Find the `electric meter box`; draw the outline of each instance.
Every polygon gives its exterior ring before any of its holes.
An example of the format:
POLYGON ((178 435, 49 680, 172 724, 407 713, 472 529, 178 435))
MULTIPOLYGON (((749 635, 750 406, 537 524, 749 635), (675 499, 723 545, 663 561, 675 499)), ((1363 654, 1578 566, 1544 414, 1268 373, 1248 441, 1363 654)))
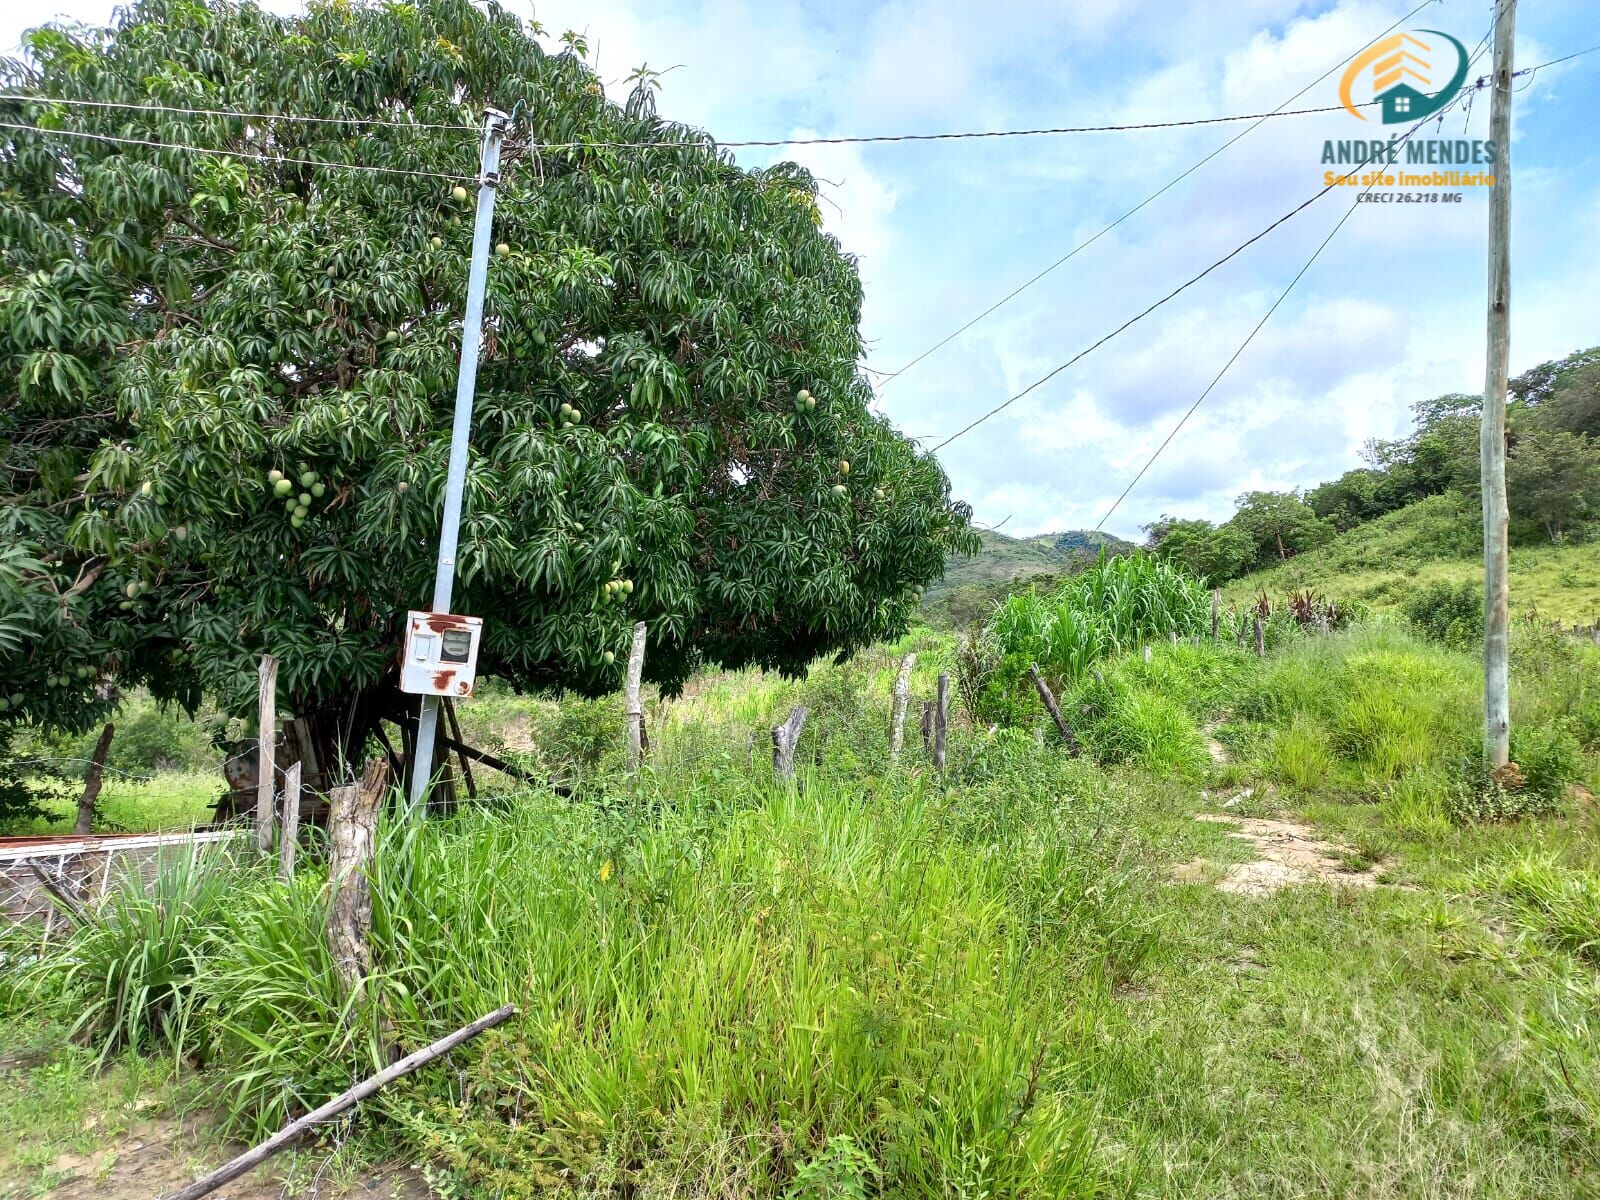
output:
POLYGON ((478 652, 482 629, 482 618, 442 613, 410 611, 408 617, 401 670, 400 689, 409 694, 461 697, 470 695, 474 687, 478 652))

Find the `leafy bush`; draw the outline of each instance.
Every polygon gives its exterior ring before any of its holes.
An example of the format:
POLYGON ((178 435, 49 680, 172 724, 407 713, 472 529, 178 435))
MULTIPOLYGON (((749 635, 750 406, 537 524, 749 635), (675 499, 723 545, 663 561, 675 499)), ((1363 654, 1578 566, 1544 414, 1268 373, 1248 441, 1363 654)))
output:
POLYGON ((1520 769, 1526 793, 1554 808, 1565 802, 1568 786, 1582 778, 1584 766, 1583 753, 1569 720, 1558 720, 1542 726, 1513 726, 1510 754, 1520 769))
POLYGON ((89 924, 79 927, 61 955, 41 957, 29 967, 22 987, 37 1001, 60 996, 78 1012, 72 1031, 96 1048, 102 1061, 123 1048, 146 1050, 164 1047, 180 1057, 191 1049, 188 1035, 192 1004, 200 978, 206 971, 207 933, 221 922, 244 878, 219 851, 193 856, 185 846, 161 855, 150 879, 128 878, 113 887, 89 924))
POLYGON ((1027 670, 1032 663, 1061 690, 1076 685, 1096 661, 1175 634, 1186 637, 1209 631, 1210 596, 1200 583, 1177 565, 1146 553, 1103 560, 1047 596, 1032 590, 1015 594, 998 607, 984 630, 989 657, 972 663, 973 674, 987 679, 978 708, 982 717, 1009 724, 1034 720, 1038 705, 1028 703, 1027 670))
POLYGON ((1442 644, 1458 648, 1464 648, 1481 643, 1484 633, 1484 598, 1481 586, 1469 581, 1454 583, 1440 581, 1415 593, 1402 604, 1403 615, 1422 635, 1442 644))

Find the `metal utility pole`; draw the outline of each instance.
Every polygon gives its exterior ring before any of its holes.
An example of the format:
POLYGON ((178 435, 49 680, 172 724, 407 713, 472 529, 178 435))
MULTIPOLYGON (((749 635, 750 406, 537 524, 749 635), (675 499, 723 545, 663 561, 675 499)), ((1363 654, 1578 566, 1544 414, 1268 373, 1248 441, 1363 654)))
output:
POLYGON ((1490 200, 1486 376, 1481 425, 1480 449, 1484 543, 1485 616, 1484 745, 1486 763, 1491 769, 1505 765, 1509 758, 1509 670, 1508 515, 1505 480, 1510 285, 1509 232, 1511 197, 1510 160, 1510 116, 1516 0, 1500 0, 1494 30, 1493 85, 1489 139, 1495 144, 1495 168, 1490 200))
MULTIPOLYGON (((509 123, 507 115, 497 109, 485 108, 480 175, 447 478, 432 612, 450 612, 476 379, 481 343, 484 297, 501 148, 509 123)), ((412 803, 419 802, 431 781, 440 705, 438 696, 422 697, 409 792, 412 803)))

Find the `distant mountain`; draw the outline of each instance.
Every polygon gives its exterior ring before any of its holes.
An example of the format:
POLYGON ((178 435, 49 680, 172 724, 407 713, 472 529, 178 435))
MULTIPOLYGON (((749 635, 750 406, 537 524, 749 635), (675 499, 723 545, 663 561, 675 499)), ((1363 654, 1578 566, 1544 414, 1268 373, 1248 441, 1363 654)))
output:
POLYGON ((1136 547, 1113 535, 1092 531, 1077 530, 1014 538, 995 531, 979 530, 980 550, 973 556, 952 555, 947 559, 945 578, 929 586, 926 596, 933 598, 964 585, 975 584, 989 586, 1008 583, 1040 574, 1067 575, 1080 570, 1097 556, 1102 547, 1111 555, 1127 553, 1136 547))
POLYGON ((1059 551, 1075 554, 1081 558, 1085 554, 1091 557, 1097 556, 1102 547, 1110 556, 1128 553, 1136 548, 1133 543, 1104 532, 1087 530, 1070 530, 1062 533, 1049 533, 1038 535, 1026 540, 1042 544, 1047 544, 1059 551))

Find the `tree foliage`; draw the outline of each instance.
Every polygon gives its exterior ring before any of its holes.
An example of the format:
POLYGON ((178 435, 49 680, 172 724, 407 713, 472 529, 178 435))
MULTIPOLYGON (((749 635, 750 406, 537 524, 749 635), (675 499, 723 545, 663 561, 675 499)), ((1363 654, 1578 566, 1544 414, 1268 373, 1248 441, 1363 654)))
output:
POLYGON ((819 229, 814 180, 793 164, 743 171, 704 134, 658 119, 648 75, 623 107, 607 101, 578 39, 551 55, 512 14, 455 0, 375 5, 317 3, 296 19, 218 0, 143 0, 104 32, 45 28, 28 36, 28 59, 4 64, 4 121, 42 127, 0 142, 0 358, 0 530, 0 670, 7 682, 5 718, 81 728, 102 708, 109 676, 191 702, 209 690, 235 711, 247 707, 258 654, 281 657, 280 694, 303 713, 390 678, 399 613, 427 605, 436 550, 473 211, 448 179, 304 165, 309 161, 453 174, 471 186, 484 104, 515 112, 500 191, 466 500, 455 608, 487 618, 480 670, 522 686, 604 691, 617 685, 633 621, 650 622, 649 676, 672 688, 702 661, 793 670, 903 629, 920 588, 971 535, 938 465, 869 410, 870 389, 858 371, 861 288, 853 259, 819 229), (60 105, 50 98, 321 116, 323 123, 60 105), (230 157, 182 151, 180 144, 228 149, 230 157))

